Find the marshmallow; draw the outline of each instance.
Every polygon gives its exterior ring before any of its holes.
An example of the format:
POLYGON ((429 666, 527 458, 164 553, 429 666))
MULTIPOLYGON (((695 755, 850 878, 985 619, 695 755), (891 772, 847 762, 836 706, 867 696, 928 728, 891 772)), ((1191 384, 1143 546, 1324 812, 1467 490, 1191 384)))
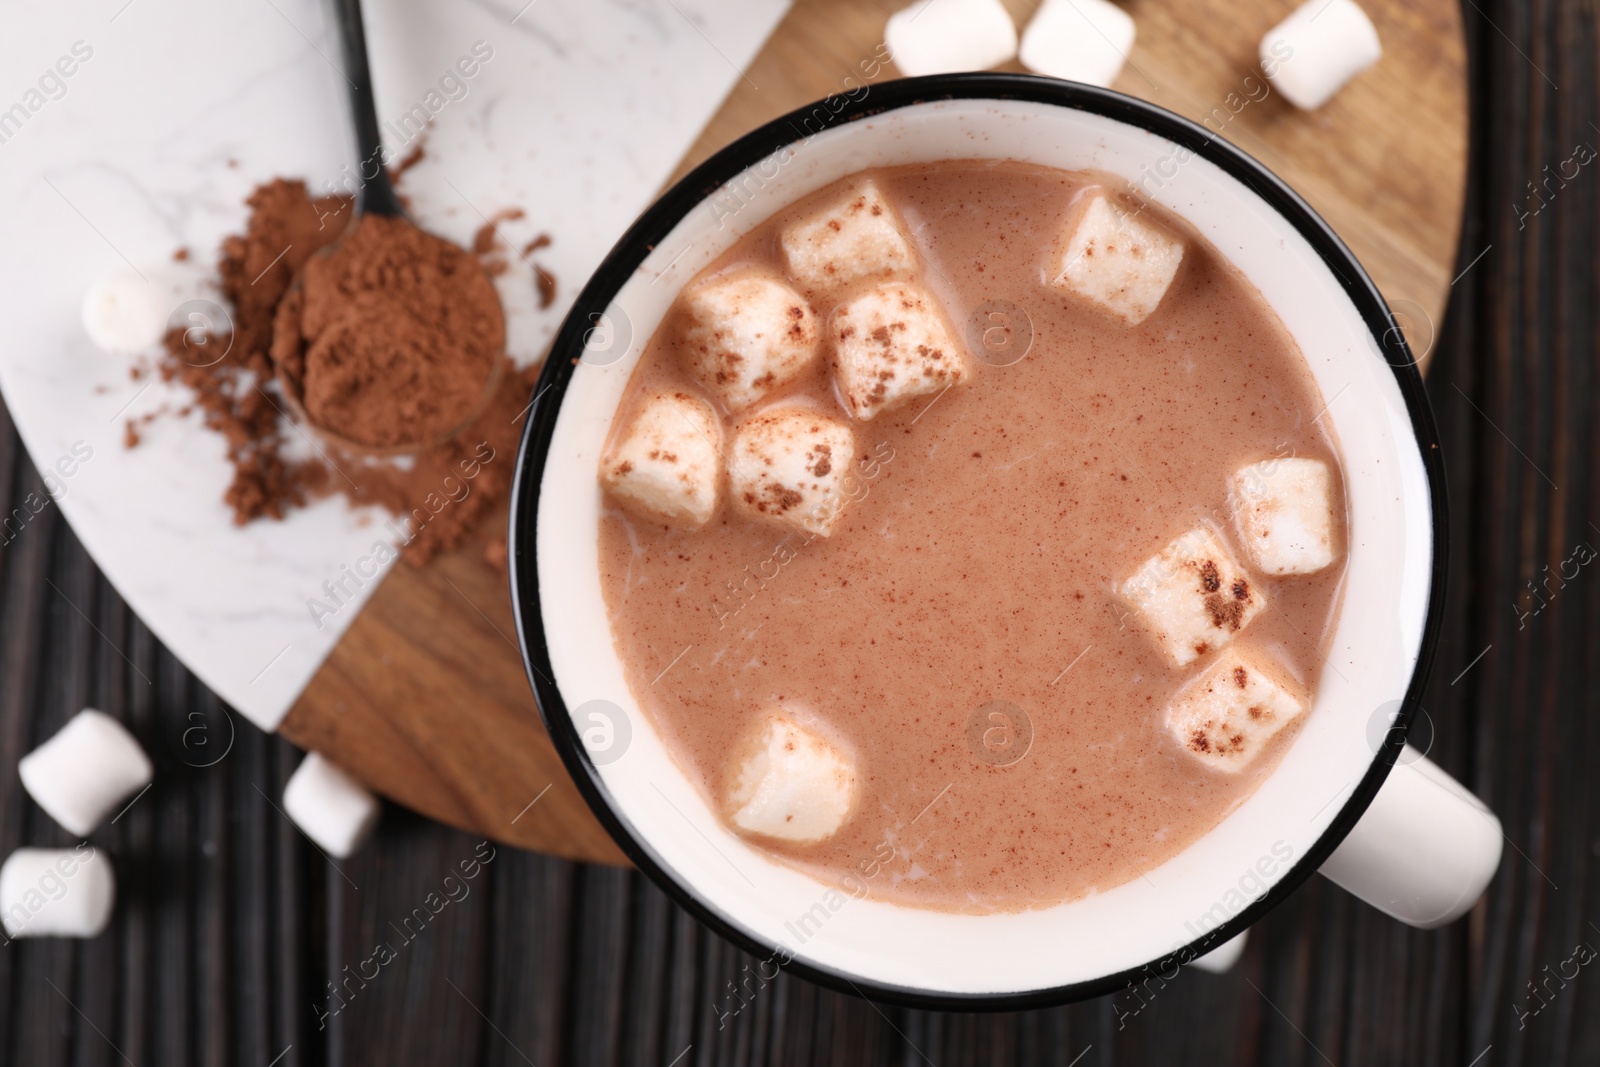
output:
POLYGON ((1242 955, 1248 939, 1248 929, 1208 952, 1190 961, 1188 965, 1200 970, 1215 974, 1225 973, 1231 969, 1242 955))
POLYGON ((1183 260, 1184 243, 1149 220, 1114 203, 1102 190, 1091 191, 1064 245, 1054 285, 1085 297, 1135 326, 1155 311, 1183 260))
POLYGON ((382 809, 376 796, 318 753, 308 754, 286 783, 282 799, 285 813, 323 851, 339 859, 347 858, 364 843, 376 825, 382 809))
POLYGON ((1119 587, 1119 592, 1138 613, 1144 625, 1175 666, 1185 666, 1203 654, 1224 647, 1267 605, 1265 596, 1210 529, 1201 526, 1182 535, 1149 560, 1119 587))
POLYGON ((601 483, 624 504, 662 522, 692 528, 704 526, 716 509, 721 463, 721 426, 716 414, 705 400, 682 391, 652 395, 637 413, 623 436, 613 444, 601 466, 601 483))
POLYGON ((1180 746, 1190 755, 1216 770, 1233 773, 1246 768, 1279 730, 1305 711, 1303 698, 1273 679, 1255 663, 1230 650, 1210 669, 1183 689, 1166 711, 1166 727, 1180 746))
POLYGON ((1309 574, 1324 568, 1333 562, 1333 514, 1328 467, 1318 459, 1282 458, 1263 461, 1242 468, 1233 475, 1231 500, 1242 543, 1251 562, 1260 570, 1271 575, 1309 574))
POLYGON ((106 927, 115 902, 115 882, 110 860, 86 842, 73 849, 48 850, 23 848, 12 853, 0 868, 0 922, 9 938, 56 936, 95 938, 106 927))
POLYGON ((919 0, 889 17, 885 31, 885 42, 897 67, 908 77, 989 69, 1005 63, 1017 54, 1017 35, 1013 21, 1000 0, 919 0))
POLYGON ((160 289, 136 273, 124 272, 98 280, 85 293, 81 312, 84 329, 96 346, 109 353, 139 352, 159 342, 166 332, 169 309, 160 289))
POLYGON ((767 409, 746 420, 737 430, 729 465, 730 493, 735 507, 750 518, 778 522, 814 536, 828 537, 839 520, 845 507, 844 480, 854 458, 854 436, 848 425, 808 408, 767 409))
POLYGON ((684 295, 684 327, 681 337, 689 370, 732 411, 743 409, 801 374, 813 363, 818 351, 818 324, 808 302, 783 281, 756 271, 713 280, 692 289, 684 295))
POLYGON ((1383 53, 1375 27, 1368 16, 1353 0, 1309 0, 1262 37, 1259 52, 1262 71, 1293 105, 1303 110, 1315 110, 1324 104, 1353 77, 1375 64, 1383 53))
POLYGON ((98 710, 84 709, 44 744, 18 761, 18 772, 25 789, 47 814, 71 833, 85 837, 122 803, 152 782, 153 766, 135 738, 116 720, 98 710))
POLYGON ((762 717, 743 741, 743 755, 733 764, 726 804, 731 822, 744 832, 800 843, 816 843, 831 837, 850 815, 856 792, 856 776, 853 760, 819 732, 802 724, 785 711, 775 711, 762 717))
POLYGON ((937 393, 965 381, 969 374, 967 354, 954 337, 935 298, 923 288, 892 281, 874 288, 835 310, 831 324, 834 342, 835 382, 848 410, 858 419, 869 420, 882 411, 919 396, 937 393))
POLYGON ((912 270, 915 260, 899 220, 872 179, 854 182, 848 195, 817 213, 787 227, 779 237, 789 274, 807 293, 830 293, 860 278, 884 276, 912 270))
POLYGON ((1022 64, 1034 73, 1104 87, 1110 86, 1120 72, 1135 41, 1135 25, 1131 16, 1107 0, 1046 0, 1023 32, 1019 55, 1022 64))

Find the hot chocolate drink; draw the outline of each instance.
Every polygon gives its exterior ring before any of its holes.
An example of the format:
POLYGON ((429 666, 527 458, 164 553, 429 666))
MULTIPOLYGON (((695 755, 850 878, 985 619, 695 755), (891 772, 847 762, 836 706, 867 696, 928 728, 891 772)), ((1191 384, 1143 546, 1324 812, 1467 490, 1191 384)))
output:
POLYGON ((1195 231, 1107 177, 1015 163, 952 161, 857 173, 762 222, 688 285, 640 358, 598 475, 608 501, 597 536, 613 636, 639 706, 732 834, 831 885, 848 879, 881 900, 940 909, 993 912, 1054 904, 1138 879, 1203 836, 1269 775, 1312 707, 1339 601, 1345 554, 1345 500, 1337 446, 1322 418, 1325 402, 1300 351, 1261 296, 1195 231))

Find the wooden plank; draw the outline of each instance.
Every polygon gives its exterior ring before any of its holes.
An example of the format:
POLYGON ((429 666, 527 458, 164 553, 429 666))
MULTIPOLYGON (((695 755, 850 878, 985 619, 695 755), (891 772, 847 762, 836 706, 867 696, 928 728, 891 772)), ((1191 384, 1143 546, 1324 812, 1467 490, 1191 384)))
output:
MULTIPOLYGON (((1137 0, 1130 5, 1141 34, 1116 87, 1194 118, 1262 159, 1301 192, 1351 246, 1427 348, 1453 278, 1466 166, 1465 55, 1458 9, 1449 1, 1367 3, 1385 46, 1385 57, 1323 109, 1308 117, 1251 84, 1259 37, 1295 5, 1279 0, 1177 2, 1137 0)), ((476 542, 420 571, 399 567, 384 582, 281 726, 281 733, 299 746, 321 750, 381 793, 447 823, 530 849, 616 864, 622 857, 575 792, 539 723, 516 648, 505 578, 483 561, 482 540, 502 533, 505 524, 491 519, 476 542), (545 787, 544 799, 515 822, 511 819, 545 787)), ((885 19, 901 1, 813 0, 796 4, 683 161, 679 175, 735 137, 810 100, 855 86, 861 64, 881 43, 885 19)), ((1038 4, 1020 0, 1008 4, 1021 25, 1038 4)))

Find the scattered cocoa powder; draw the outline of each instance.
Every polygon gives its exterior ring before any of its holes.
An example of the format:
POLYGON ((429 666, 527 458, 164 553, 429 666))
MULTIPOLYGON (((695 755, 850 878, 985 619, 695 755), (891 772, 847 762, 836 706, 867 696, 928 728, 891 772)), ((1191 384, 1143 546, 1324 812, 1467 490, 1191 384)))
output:
POLYGON ((180 247, 174 251, 172 258, 176 262, 186 262, 190 257, 190 250, 186 247, 180 247))
POLYGON ((547 233, 541 233, 523 247, 522 252, 523 256, 531 255, 534 252, 549 246, 552 242, 551 236, 547 233))
POLYGON ((542 266, 534 265, 535 277, 539 298, 539 310, 546 310, 554 303, 557 292, 556 277, 542 266))
POLYGON ((399 182, 409 170, 425 159, 425 143, 420 141, 415 147, 389 171, 391 182, 399 182))
POLYGON ((526 216, 521 208, 510 208, 501 211, 490 217, 475 233, 472 248, 473 252, 481 256, 490 253, 495 246, 498 225, 505 221, 520 220, 526 216))
MULTIPOLYGON (((206 426, 223 436, 235 474, 224 496, 237 524, 283 516, 317 498, 340 492, 356 503, 378 505, 396 515, 407 532, 401 555, 418 566, 441 550, 456 546, 508 490, 519 427, 536 371, 519 371, 503 353, 503 315, 491 285, 463 250, 418 232, 424 262, 406 264, 369 251, 362 230, 381 231, 365 218, 339 252, 354 246, 353 260, 334 254, 301 284, 298 311, 288 313, 308 343, 297 353, 300 380, 308 384, 307 411, 324 413, 330 429, 351 440, 382 440, 443 423, 445 431, 472 413, 492 365, 501 365, 495 391, 475 417, 446 441, 423 447, 402 463, 347 452, 291 421, 272 357, 274 322, 296 275, 315 254, 343 236, 350 219, 348 197, 313 198, 301 181, 278 179, 259 187, 246 202, 252 210, 244 233, 225 239, 219 264, 223 292, 231 304, 232 332, 199 338, 178 329, 168 333, 159 372, 191 389, 206 426), (392 288, 416 295, 420 278, 450 260, 462 278, 477 277, 487 289, 489 303, 468 297, 473 313, 463 320, 461 307, 444 308, 424 333, 446 321, 476 339, 473 371, 446 368, 436 375, 407 363, 410 356, 436 362, 452 342, 427 350, 416 335, 391 323, 376 323, 396 343, 396 352, 384 356, 377 345, 339 334, 371 327, 376 306, 393 309, 392 288), (476 377, 478 390, 456 416, 445 411, 450 405, 402 394, 398 381, 424 382, 457 374, 476 377), (303 436, 315 444, 318 454, 304 461, 284 455, 290 439, 303 436), (337 294, 362 307, 352 315, 333 306, 337 294), (362 398, 342 394, 340 390, 369 390, 362 398), (352 359, 364 372, 340 361, 352 359)), ((426 303, 405 307, 409 322, 426 303)))

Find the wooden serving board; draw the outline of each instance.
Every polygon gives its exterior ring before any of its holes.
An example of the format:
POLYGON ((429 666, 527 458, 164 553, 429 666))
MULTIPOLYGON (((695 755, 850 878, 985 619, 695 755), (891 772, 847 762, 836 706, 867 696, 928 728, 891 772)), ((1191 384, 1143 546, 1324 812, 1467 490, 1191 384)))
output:
MULTIPOLYGON (((1385 48, 1384 58, 1316 114, 1300 114, 1275 94, 1245 105, 1260 36, 1295 6, 1287 0, 1131 0, 1139 37, 1116 88, 1203 122, 1274 169, 1326 218, 1361 259, 1424 353, 1445 306, 1454 273, 1467 158, 1465 48, 1456 0, 1364 0, 1385 48)), ((503 511, 483 525, 475 541, 419 570, 400 565, 388 576, 279 728, 293 743, 322 752, 388 797, 429 816, 507 844, 598 862, 626 862, 573 787, 540 722, 517 648, 506 576, 485 561, 484 546, 507 528, 503 511)), ((880 45, 887 16, 908 1, 799 0, 680 166, 681 174, 748 129, 817 98, 853 87, 844 81, 880 45)), ((1036 0, 1007 0, 1020 27, 1037 6, 1036 0)))

